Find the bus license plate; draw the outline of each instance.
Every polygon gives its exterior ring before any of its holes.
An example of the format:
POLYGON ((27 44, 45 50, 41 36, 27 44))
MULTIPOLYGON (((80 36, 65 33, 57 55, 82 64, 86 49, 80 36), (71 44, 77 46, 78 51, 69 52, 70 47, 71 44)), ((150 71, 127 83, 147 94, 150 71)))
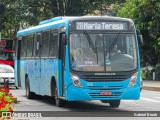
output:
POLYGON ((111 96, 112 94, 112 92, 110 91, 102 91, 101 93, 100 91, 100 96, 111 96))

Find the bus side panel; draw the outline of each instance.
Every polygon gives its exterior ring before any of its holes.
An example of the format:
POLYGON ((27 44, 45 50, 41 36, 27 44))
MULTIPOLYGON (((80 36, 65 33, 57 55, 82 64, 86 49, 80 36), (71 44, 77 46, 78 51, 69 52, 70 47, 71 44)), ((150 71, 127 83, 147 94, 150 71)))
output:
POLYGON ((45 65, 42 65, 42 68, 46 68, 41 71, 43 71, 43 75, 45 76, 43 80, 42 78, 44 85, 44 94, 47 95, 51 96, 51 80, 53 76, 56 80, 58 84, 59 79, 58 81, 59 77, 58 76, 59 71, 58 73, 59 70, 58 65, 58 60, 56 59, 51 59, 44 61, 47 63, 42 63, 45 65))
POLYGON ((39 94, 39 79, 36 79, 35 63, 35 60, 25 60, 26 72, 28 76, 30 85, 30 89, 31 91, 37 93, 35 94, 39 94))
POLYGON ((21 86, 24 91, 25 89, 25 72, 26 74, 25 65, 25 60, 21 60, 19 61, 20 63, 20 76, 21 86))
POLYGON ((20 60, 15 60, 14 63, 15 64, 14 69, 15 83, 16 86, 20 87, 22 86, 18 85, 21 83, 20 75, 20 60), (20 83, 19 83, 19 82, 20 82, 20 83))
POLYGON ((40 94, 42 95, 46 95, 51 96, 51 80, 52 76, 55 77, 57 86, 58 88, 58 95, 61 96, 62 96, 62 61, 57 59, 48 59, 46 60, 42 60, 41 63, 41 68, 42 68, 41 72, 42 76, 41 74, 40 89, 40 94))
POLYGON ((45 76, 47 76, 43 79, 44 87, 44 94, 47 95, 51 96, 51 82, 52 76, 55 76, 55 60, 54 59, 50 59, 45 61, 47 62, 43 65, 42 64, 42 68, 44 68, 42 71, 45 76))
POLYGON ((51 68, 52 68, 53 64, 52 65, 48 59, 43 59, 42 57, 41 62, 41 78, 39 82, 40 88, 40 94, 43 95, 49 95, 50 97, 51 93, 50 86, 50 82, 53 71, 51 68))
POLYGON ((47 60, 42 58, 39 60, 41 60, 40 64, 42 65, 40 65, 41 69, 41 76, 39 80, 39 90, 40 88, 39 93, 40 95, 44 95, 44 94, 46 90, 48 85, 48 80, 49 76, 48 72, 49 74, 47 67, 48 69, 47 60))
POLYGON ((58 60, 58 66, 55 67, 57 68, 56 75, 56 79, 57 77, 56 82, 58 83, 56 83, 59 89, 58 90, 58 95, 61 96, 62 96, 62 86, 63 88, 62 83, 62 61, 60 60, 58 60))

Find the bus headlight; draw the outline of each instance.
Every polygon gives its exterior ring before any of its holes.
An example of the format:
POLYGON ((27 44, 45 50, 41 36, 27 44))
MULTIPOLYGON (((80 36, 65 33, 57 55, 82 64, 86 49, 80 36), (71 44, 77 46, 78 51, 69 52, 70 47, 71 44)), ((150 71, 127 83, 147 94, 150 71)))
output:
POLYGON ((130 81, 128 85, 128 87, 134 86, 137 82, 137 78, 138 74, 136 71, 136 73, 132 75, 130 81))
POLYGON ((81 87, 82 88, 83 87, 78 77, 72 73, 70 73, 72 80, 72 82, 74 86, 81 87))

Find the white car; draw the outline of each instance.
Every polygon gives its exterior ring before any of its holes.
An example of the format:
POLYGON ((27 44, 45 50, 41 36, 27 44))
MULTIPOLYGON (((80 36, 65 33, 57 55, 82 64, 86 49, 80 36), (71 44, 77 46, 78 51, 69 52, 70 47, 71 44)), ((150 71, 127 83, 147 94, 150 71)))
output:
POLYGON ((11 66, 3 64, 0 64, 0 84, 5 84, 8 88, 10 84, 11 85, 12 85, 16 87, 17 88, 15 85, 14 72, 14 70, 11 66))

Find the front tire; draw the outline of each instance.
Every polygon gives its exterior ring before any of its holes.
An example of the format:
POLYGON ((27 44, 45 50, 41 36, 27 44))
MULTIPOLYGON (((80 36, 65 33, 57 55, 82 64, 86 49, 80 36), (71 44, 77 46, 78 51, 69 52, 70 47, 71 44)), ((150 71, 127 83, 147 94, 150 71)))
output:
POLYGON ((120 100, 111 100, 109 101, 110 107, 115 108, 119 107, 120 103, 120 100))
POLYGON ((26 97, 29 99, 33 99, 34 97, 34 93, 30 91, 30 86, 28 76, 26 79, 26 97))
POLYGON ((15 87, 16 89, 20 89, 16 86, 15 87))
POLYGON ((63 107, 65 105, 65 101, 59 98, 58 95, 58 88, 56 86, 55 91, 55 103, 57 107, 63 107))
POLYGON ((99 100, 103 103, 109 103, 109 101, 107 100, 99 100))

